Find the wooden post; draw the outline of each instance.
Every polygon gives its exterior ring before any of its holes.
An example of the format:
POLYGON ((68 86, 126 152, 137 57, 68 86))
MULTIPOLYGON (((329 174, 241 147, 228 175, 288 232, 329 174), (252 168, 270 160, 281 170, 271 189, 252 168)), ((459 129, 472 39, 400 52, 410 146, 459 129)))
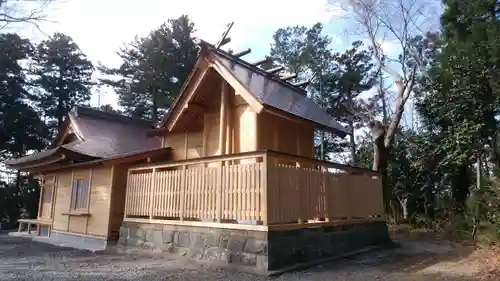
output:
POLYGON ((149 191, 150 191, 149 198, 149 219, 151 220, 153 217, 153 204, 155 185, 156 181, 155 180, 156 168, 153 168, 151 176, 150 188, 149 191))
MULTIPOLYGON (((224 156, 226 145, 226 137, 227 133, 226 129, 227 125, 227 114, 228 92, 228 84, 224 80, 221 84, 221 100, 220 111, 219 134, 219 154, 224 156)), ((216 196, 216 218, 217 222, 221 223, 222 211, 222 190, 224 179, 224 169, 223 171, 224 162, 221 160, 220 175, 217 187, 216 196)))
POLYGON ((300 224, 304 223, 304 218, 303 220, 302 216, 304 212, 303 208, 302 193, 301 179, 303 178, 301 176, 302 174, 300 162, 297 161, 295 164, 296 168, 295 174, 296 176, 297 192, 299 196, 299 199, 297 203, 298 207, 299 218, 297 218, 297 223, 300 224))
POLYGON ((42 183, 40 191, 39 199, 39 203, 38 210, 37 218, 41 218, 43 216, 42 211, 42 207, 44 198, 43 197, 45 186, 44 180, 42 178, 42 183))
POLYGON ((181 222, 184 221, 185 206, 186 196, 186 175, 187 177, 186 169, 186 165, 183 165, 182 167, 181 182, 181 187, 180 206, 180 220, 181 222))
POLYGON ((57 174, 53 176, 52 192, 51 195, 51 203, 50 214, 49 218, 52 219, 53 219, 55 206, 56 192, 58 176, 57 178, 57 174))
POLYGON ((262 209, 263 217, 263 226, 267 226, 269 221, 268 214, 268 171, 267 173, 268 167, 268 161, 267 152, 263 157, 263 174, 261 178, 262 180, 263 189, 262 200, 262 205, 263 211, 262 209))
MULTIPOLYGON (((73 199, 73 191, 74 173, 74 169, 72 169, 71 179, 70 192, 70 202, 68 208, 68 213, 71 213, 72 206, 71 206, 73 199)), ((71 218, 72 217, 68 215, 67 218, 68 218, 67 222, 67 226, 66 231, 69 231, 70 222, 71 218)))
POLYGON ((184 139, 184 150, 185 148, 184 154, 184 158, 187 159, 188 159, 188 133, 186 129, 184 139))
MULTIPOLYGON (((90 170, 88 183, 87 198, 87 213, 90 213, 90 202, 91 198, 90 198, 92 186, 92 181, 94 169, 92 167, 90 170)), ((85 219, 86 220, 85 233, 86 235, 88 232, 88 230, 89 216, 86 216, 85 219)), ((112 176, 113 178, 113 175, 114 165, 111 169, 111 178, 112 176)), ((111 185, 110 183, 110 187, 111 188, 112 188, 112 184, 111 185)), ((111 183, 113 183, 112 182, 112 178, 110 182, 111 183)), ((111 199, 109 200, 112 200, 112 196, 111 199)))
MULTIPOLYGON (((232 140, 233 142, 232 131, 233 131, 232 124, 232 97, 233 95, 228 93, 227 95, 226 104, 226 140, 225 138, 226 145, 225 150, 225 154, 229 154, 233 153, 233 145, 232 140)), ((226 161, 226 165, 232 165, 232 161, 226 161)))
POLYGON ((220 155, 224 155, 226 152, 225 153, 226 143, 226 136, 227 114, 228 92, 228 86, 227 82, 223 81, 221 84, 221 99, 220 112, 219 133, 219 151, 220 155))
POLYGON ((51 223, 49 227, 48 228, 48 234, 49 238, 51 235, 51 231, 53 227, 54 221, 55 203, 55 202, 57 195, 57 191, 58 185, 57 183, 59 176, 58 172, 54 177, 54 181, 52 194, 51 211, 51 223))

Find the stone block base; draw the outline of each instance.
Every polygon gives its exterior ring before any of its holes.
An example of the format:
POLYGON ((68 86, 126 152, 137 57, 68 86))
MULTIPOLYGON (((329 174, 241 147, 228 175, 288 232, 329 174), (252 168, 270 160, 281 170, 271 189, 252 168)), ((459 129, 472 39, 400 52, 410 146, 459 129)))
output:
POLYGON ((148 252, 163 255, 171 255, 198 261, 203 261, 219 265, 224 264, 242 270, 265 274, 292 266, 341 256, 355 251, 374 246, 390 243, 389 233, 385 222, 376 222, 334 226, 327 226, 305 229, 274 231, 240 230, 231 230, 218 228, 123 222, 120 231, 120 236, 117 246, 121 251, 134 252, 148 252))
POLYGON ((107 240, 89 237, 81 236, 77 234, 65 233, 54 231, 52 231, 48 242, 56 245, 75 248, 77 249, 81 249, 93 251, 102 251, 106 249, 108 244, 107 240))

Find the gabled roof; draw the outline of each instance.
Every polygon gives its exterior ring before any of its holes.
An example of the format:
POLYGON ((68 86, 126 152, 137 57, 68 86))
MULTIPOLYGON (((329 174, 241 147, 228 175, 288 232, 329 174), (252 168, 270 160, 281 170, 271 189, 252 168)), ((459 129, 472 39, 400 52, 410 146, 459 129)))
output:
POLYGON ((10 167, 22 169, 26 167, 41 166, 58 162, 65 163, 75 161, 86 161, 96 159, 106 159, 133 152, 135 151, 140 152, 157 149, 161 147, 161 142, 159 138, 151 138, 147 136, 147 132, 151 131, 154 127, 153 123, 145 120, 133 118, 117 114, 105 112, 85 107, 75 107, 68 115, 66 121, 64 122, 66 127, 61 129, 51 148, 47 150, 15 159, 8 160, 3 162, 10 167), (73 133, 77 136, 77 140, 62 144, 62 142, 66 136, 66 131, 71 127, 73 133))
POLYGON ((202 51, 192 71, 186 80, 172 108, 168 113, 160 125, 162 131, 166 130, 175 123, 179 114, 185 109, 181 108, 180 102, 183 98, 183 95, 189 95, 188 93, 194 90, 208 73, 207 69, 212 68, 235 89, 258 114, 263 110, 276 110, 313 123, 317 126, 333 132, 343 137, 351 132, 335 120, 313 101, 306 96, 305 90, 299 87, 282 80, 275 75, 267 73, 266 71, 226 52, 216 48, 206 43, 201 44, 202 51))

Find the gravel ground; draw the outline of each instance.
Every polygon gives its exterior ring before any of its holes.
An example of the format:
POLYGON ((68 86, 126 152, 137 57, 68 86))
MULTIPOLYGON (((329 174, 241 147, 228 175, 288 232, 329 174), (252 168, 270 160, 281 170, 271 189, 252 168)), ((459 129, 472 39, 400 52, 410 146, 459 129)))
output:
POLYGON ((239 273, 226 269, 210 267, 190 262, 175 261, 167 258, 153 258, 128 254, 94 253, 87 251, 70 249, 33 241, 25 238, 0 235, 0 281, 23 280, 86 280, 90 281, 107 280, 179 280, 192 281, 197 280, 216 281, 236 280, 240 281, 281 280, 326 280, 331 281, 350 280, 355 281, 376 280, 415 281, 448 280, 452 281, 479 280, 475 277, 480 271, 481 263, 475 256, 472 250, 452 246, 443 242, 437 243, 425 242, 399 241, 401 246, 393 249, 370 253, 292 273, 288 273, 272 278, 239 273))

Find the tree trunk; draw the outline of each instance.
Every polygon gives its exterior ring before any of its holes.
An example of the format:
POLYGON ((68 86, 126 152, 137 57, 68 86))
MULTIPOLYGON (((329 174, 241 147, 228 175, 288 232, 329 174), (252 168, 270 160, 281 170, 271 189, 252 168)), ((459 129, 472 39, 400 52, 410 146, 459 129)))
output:
POLYGON ((152 96, 152 104, 151 117, 153 124, 156 124, 157 120, 158 105, 157 100, 156 90, 153 88, 151 92, 152 96))
POLYGON ((383 195, 384 209, 387 215, 390 215, 391 213, 390 201, 392 197, 392 193, 388 184, 388 176, 387 172, 388 158, 388 154, 389 150, 385 145, 385 141, 386 133, 385 128, 381 122, 377 121, 372 121, 369 125, 371 129, 373 140, 373 164, 372 169, 381 173, 382 184, 383 190, 383 195))
POLYGON ((398 202, 400 203, 403 213, 403 220, 406 221, 408 220, 408 198, 406 197, 404 198, 398 197, 398 202))
POLYGON ((320 160, 325 160, 324 151, 325 132, 323 129, 321 129, 320 134, 320 160))
POLYGON ((352 121, 353 120, 349 120, 348 125, 352 133, 349 137, 350 137, 350 147, 351 159, 351 163, 354 167, 357 163, 356 158, 356 148, 354 132, 354 125, 352 121))
MULTIPOLYGON (((349 130, 350 130, 352 134, 350 136, 350 145, 351 159, 351 163, 354 167, 356 164, 356 148, 354 132, 354 123, 352 117, 350 118, 348 118, 348 122, 349 130)), ((351 108, 353 107, 353 103, 352 92, 350 89, 348 92, 348 96, 349 108, 351 108)))
POLYGON ((458 169, 452 176, 451 182, 452 192, 452 196, 454 203, 454 208, 453 210, 455 214, 460 213, 465 210, 465 203, 469 193, 470 178, 468 173, 469 171, 467 164, 462 164, 458 169))

